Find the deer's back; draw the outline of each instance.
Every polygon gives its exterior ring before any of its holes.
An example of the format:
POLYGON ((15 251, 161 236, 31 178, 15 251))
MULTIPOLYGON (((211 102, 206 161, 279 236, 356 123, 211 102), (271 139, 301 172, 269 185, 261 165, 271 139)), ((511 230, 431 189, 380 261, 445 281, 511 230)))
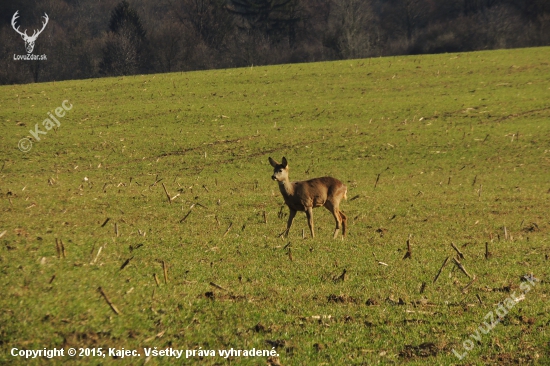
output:
POLYGON ((345 194, 347 188, 342 182, 337 179, 330 177, 321 177, 303 181, 293 182, 294 188, 294 198, 291 202, 296 210, 303 211, 307 207, 316 207, 323 206, 327 201, 340 201, 345 194))

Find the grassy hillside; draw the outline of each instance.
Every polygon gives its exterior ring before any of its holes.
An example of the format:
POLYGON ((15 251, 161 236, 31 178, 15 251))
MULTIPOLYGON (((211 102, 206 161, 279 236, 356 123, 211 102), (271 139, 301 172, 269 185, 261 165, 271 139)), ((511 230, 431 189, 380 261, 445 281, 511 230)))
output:
MULTIPOLYGON (((434 56, 402 57, 130 77, 0 87, 0 154, 0 265, 2 276, 0 307, 0 361, 26 365, 29 360, 11 356, 12 349, 90 348, 138 350, 139 356, 123 358, 122 364, 237 364, 241 365, 278 364, 274 357, 220 357, 217 350, 276 350, 281 365, 440 364, 548 364, 550 360, 549 330, 550 128, 550 47, 434 56), (279 238, 288 214, 266 158, 288 158, 292 180, 331 175, 348 185, 348 200, 340 205, 349 219, 349 236, 344 240, 332 240, 333 218, 323 207, 314 211, 317 238, 310 239, 304 214, 297 215, 288 240, 279 238), (60 125, 48 131, 41 125, 66 99, 73 107, 57 119, 60 125), (184 350, 183 358, 146 357, 145 348, 184 350), (493 313, 505 316, 487 335, 478 331, 493 313), (497 306, 511 296, 516 300, 506 315, 497 306), (21 138, 30 138, 33 147, 26 153, 17 148, 21 138), (452 259, 458 256, 451 243, 465 256, 459 260, 470 279, 452 259), (198 351, 215 350, 217 356, 198 357, 198 351), (434 278, 447 256, 449 260, 435 283, 434 278), (44 133, 32 138, 36 123, 44 133), (404 260, 409 238, 412 256, 404 260), (196 350, 195 355, 185 359, 185 350, 196 350)), ((110 364, 113 356, 99 357, 61 357, 55 359, 110 364)), ((36 358, 30 364, 43 364, 46 358, 36 358)))

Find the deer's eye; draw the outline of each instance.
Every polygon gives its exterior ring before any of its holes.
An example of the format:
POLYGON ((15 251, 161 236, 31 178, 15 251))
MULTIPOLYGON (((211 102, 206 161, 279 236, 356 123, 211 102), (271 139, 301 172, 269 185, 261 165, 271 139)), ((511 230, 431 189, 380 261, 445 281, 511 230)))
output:
POLYGON ((277 172, 280 173, 282 172, 282 169, 281 169, 277 172))

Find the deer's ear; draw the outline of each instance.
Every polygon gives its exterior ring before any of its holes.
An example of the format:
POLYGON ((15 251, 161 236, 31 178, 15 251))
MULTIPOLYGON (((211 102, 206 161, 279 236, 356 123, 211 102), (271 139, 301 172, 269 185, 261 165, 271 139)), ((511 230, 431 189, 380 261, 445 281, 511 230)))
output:
POLYGON ((278 164, 277 162, 270 157, 268 159, 271 165, 271 166, 275 168, 278 164))
POLYGON ((288 165, 287 161, 285 157, 283 157, 282 160, 282 164, 284 168, 288 167, 288 165))

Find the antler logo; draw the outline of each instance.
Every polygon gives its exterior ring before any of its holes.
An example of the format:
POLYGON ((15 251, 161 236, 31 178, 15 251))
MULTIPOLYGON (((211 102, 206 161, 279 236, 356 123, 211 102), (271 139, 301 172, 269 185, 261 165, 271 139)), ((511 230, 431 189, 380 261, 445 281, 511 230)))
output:
POLYGON ((12 18, 11 24, 13 28, 17 33, 21 35, 25 43, 25 47, 28 54, 32 53, 34 48, 36 39, 42 32, 45 28, 48 23, 49 19, 46 13, 43 17, 46 20, 42 23, 43 25, 42 30, 34 30, 33 35, 28 37, 27 33, 27 29, 23 32, 19 31, 19 25, 16 29, 16 21, 18 17, 19 19, 18 11, 16 11, 12 18))

